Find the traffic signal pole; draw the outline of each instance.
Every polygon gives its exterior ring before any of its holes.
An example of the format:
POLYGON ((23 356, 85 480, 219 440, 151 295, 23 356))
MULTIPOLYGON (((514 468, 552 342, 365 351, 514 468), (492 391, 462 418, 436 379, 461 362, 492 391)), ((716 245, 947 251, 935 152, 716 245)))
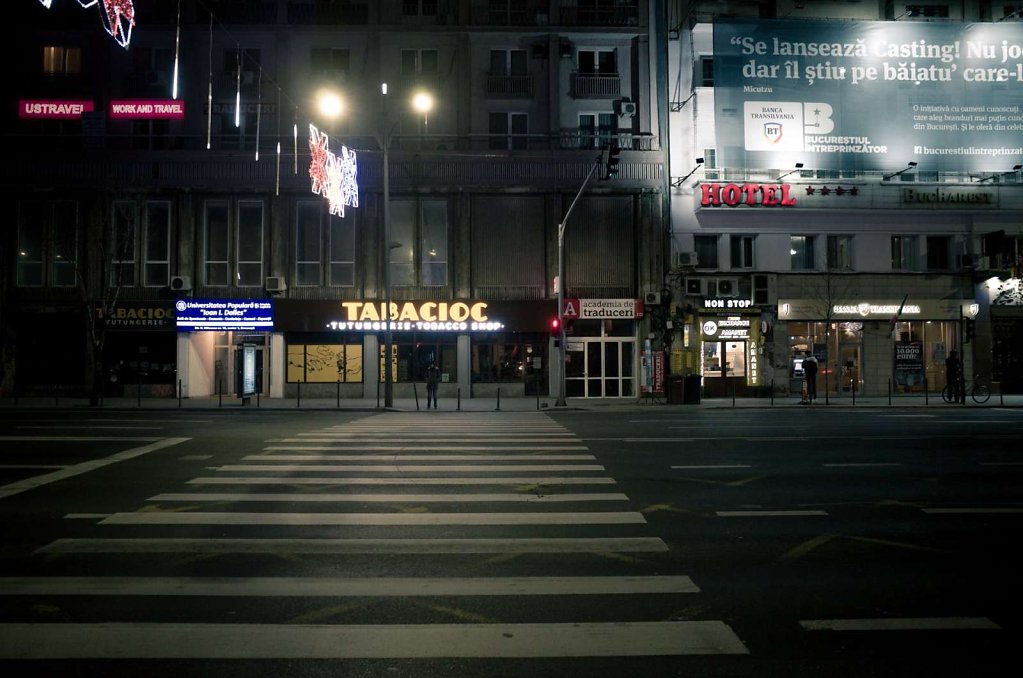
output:
POLYGON ((564 235, 568 220, 582 194, 596 171, 603 163, 603 152, 596 159, 574 198, 558 227, 558 296, 559 342, 560 346, 559 355, 560 360, 558 394, 554 404, 559 407, 567 406, 566 395, 566 350, 564 312, 564 295, 566 287, 565 276, 565 262, 564 235))

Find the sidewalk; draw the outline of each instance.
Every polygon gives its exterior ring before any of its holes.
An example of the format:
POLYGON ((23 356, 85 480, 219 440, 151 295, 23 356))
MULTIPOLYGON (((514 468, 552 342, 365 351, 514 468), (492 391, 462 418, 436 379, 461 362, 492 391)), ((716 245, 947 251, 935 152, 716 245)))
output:
MULTIPOLYGON (((902 409, 924 409, 947 410, 955 408, 1023 408, 1023 395, 995 395, 982 405, 969 400, 965 406, 944 403, 939 395, 893 395, 890 401, 888 397, 829 397, 827 404, 822 396, 812 405, 801 405, 798 396, 777 396, 773 398, 738 398, 702 399, 699 404, 667 404, 666 399, 591 399, 569 398, 566 407, 556 407, 552 397, 501 398, 441 399, 437 412, 465 411, 540 412, 570 411, 682 413, 710 409, 767 409, 776 408, 805 410, 902 409)), ((100 411, 105 410, 209 410, 254 411, 258 410, 293 411, 349 411, 368 412, 383 411, 383 400, 369 399, 293 398, 252 398, 244 406, 239 398, 226 396, 221 399, 215 396, 177 400, 172 398, 105 398, 101 406, 91 407, 87 398, 36 397, 32 398, 0 398, 0 410, 66 409, 100 411)), ((395 399, 389 411, 427 412, 425 398, 417 403, 415 399, 395 399)))

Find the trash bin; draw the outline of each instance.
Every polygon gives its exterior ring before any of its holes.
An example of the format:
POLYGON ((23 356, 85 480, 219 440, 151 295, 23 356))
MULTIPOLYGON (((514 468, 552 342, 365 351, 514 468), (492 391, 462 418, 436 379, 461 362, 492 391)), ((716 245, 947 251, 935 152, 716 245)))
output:
POLYGON ((689 375, 684 377, 683 396, 683 404, 699 404, 701 400, 701 375, 689 375))
POLYGON ((684 380, 682 376, 672 376, 668 378, 667 399, 668 404, 684 404, 684 380))

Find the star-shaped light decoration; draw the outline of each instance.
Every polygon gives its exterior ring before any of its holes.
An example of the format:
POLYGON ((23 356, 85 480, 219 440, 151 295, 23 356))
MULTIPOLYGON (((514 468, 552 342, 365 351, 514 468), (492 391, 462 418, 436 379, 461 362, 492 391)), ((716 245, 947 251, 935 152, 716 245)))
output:
POLYGON ((314 125, 310 124, 310 135, 309 139, 311 156, 309 173, 312 184, 311 188, 312 192, 327 198, 330 213, 343 217, 345 206, 358 207, 358 193, 356 153, 342 145, 340 157, 329 151, 329 136, 321 133, 314 125))

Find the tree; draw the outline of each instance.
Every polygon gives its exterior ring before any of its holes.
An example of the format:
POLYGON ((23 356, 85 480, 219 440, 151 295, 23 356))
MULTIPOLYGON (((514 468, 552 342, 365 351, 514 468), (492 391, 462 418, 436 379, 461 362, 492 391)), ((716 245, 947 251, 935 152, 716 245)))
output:
MULTIPOLYGON (((831 268, 827 268, 822 272, 807 276, 804 287, 805 293, 808 300, 812 317, 824 321, 825 344, 830 352, 831 345, 832 327, 835 317, 835 306, 849 301, 852 287, 848 273, 841 273, 831 268)), ((832 371, 826 362, 821 366, 825 379, 825 402, 830 390, 830 375, 832 371)))

